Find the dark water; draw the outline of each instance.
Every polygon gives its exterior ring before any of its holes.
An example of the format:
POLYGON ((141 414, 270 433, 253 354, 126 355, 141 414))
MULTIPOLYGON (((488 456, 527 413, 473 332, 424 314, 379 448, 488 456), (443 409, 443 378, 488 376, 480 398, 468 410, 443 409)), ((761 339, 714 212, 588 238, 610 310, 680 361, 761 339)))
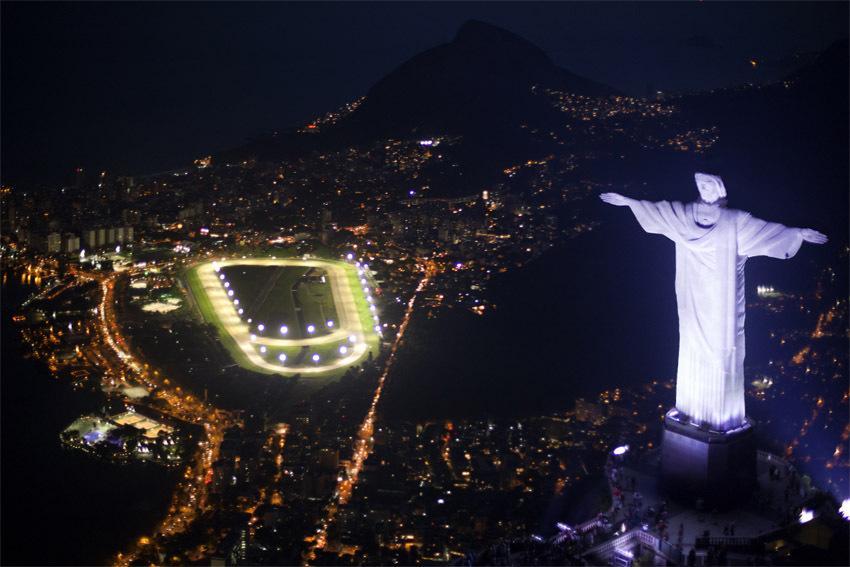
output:
MULTIPOLYGON (((482 318, 460 309, 444 311, 431 320, 420 313, 409 327, 398 363, 388 384, 383 412, 391 419, 487 416, 534 415, 571 409, 577 396, 595 397, 602 390, 613 387, 632 387, 654 379, 667 380, 675 376, 678 347, 678 330, 674 286, 674 247, 666 238, 644 234, 632 217, 615 208, 603 228, 571 241, 521 269, 510 271, 494 281, 489 294, 498 308, 482 318)), ((751 260, 747 267, 748 293, 754 293, 757 284, 766 282, 780 289, 813 288, 815 250, 807 248, 792 263, 757 259, 751 260)), ((754 316, 747 324, 754 338, 769 332, 754 316)), ((759 356, 757 345, 753 345, 752 358, 759 356)))
MULTIPOLYGON (((494 281, 490 293, 498 308, 482 318, 460 309, 440 311, 438 316, 430 319, 420 312, 409 327, 381 404, 383 418, 399 421, 476 418, 499 418, 541 415, 573 409, 577 396, 595 400, 600 391, 614 387, 633 388, 654 379, 667 380, 675 378, 678 347, 678 329, 674 285, 674 246, 664 238, 644 234, 627 214, 607 220, 603 228, 551 251, 524 268, 508 272, 494 281)), ((838 404, 846 384, 846 349, 843 381, 782 380, 784 396, 771 397, 767 403, 747 402, 750 414, 763 423, 764 449, 780 452, 797 435, 804 420, 811 418, 814 397, 824 396, 835 414, 824 412, 802 441, 796 465, 819 485, 843 498, 847 497, 846 470, 824 468, 837 444, 847 419, 847 404, 838 404)), ((815 289, 823 266, 832 265, 841 277, 825 291, 828 302, 845 295, 848 267, 838 254, 842 243, 820 247, 806 246, 789 262, 756 257, 747 262, 747 302, 755 301, 755 286, 766 283, 787 292, 809 296, 815 289)), ((747 371, 750 375, 765 368, 769 359, 790 358, 799 346, 777 351, 777 341, 769 336, 773 330, 796 329, 806 334, 813 328, 819 307, 812 315, 798 316, 791 311, 778 316, 759 309, 747 310, 747 371)))
POLYGON ((21 342, 19 331, 10 321, 16 307, 34 288, 24 285, 10 273, 2 292, 2 351, 0 378, 2 390, 2 507, 0 559, 4 565, 27 564, 104 564, 119 550, 152 526, 164 514, 177 473, 150 465, 118 466, 61 447, 58 437, 60 431, 81 414, 99 409, 96 396, 75 391, 52 377, 41 362, 24 358, 26 347, 21 342))

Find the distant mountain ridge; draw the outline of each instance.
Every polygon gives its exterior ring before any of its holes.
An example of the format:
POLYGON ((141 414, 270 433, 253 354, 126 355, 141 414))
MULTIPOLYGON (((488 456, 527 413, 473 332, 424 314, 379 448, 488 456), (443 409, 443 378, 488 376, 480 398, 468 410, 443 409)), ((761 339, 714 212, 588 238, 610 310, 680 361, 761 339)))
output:
MULTIPOLYGON (((544 89, 595 97, 619 94, 614 89, 556 66, 542 49, 511 32, 480 21, 469 21, 461 27, 452 41, 421 52, 393 70, 372 87, 357 108, 334 123, 322 124, 315 135, 289 132, 262 139, 219 156, 222 161, 236 161, 249 157, 272 160, 290 159, 316 151, 333 151, 355 146, 368 147, 391 138, 412 139, 446 135, 459 136, 461 141, 451 147, 452 159, 459 166, 427 180, 434 194, 467 194, 504 179, 503 168, 509 165, 606 143, 605 138, 564 128, 565 118, 540 91, 544 89), (535 130, 545 133, 555 129, 572 149, 531 132, 535 130), (532 86, 541 87, 535 95, 532 86)), ((776 84, 723 89, 678 97, 670 101, 695 126, 718 126, 720 142, 706 155, 659 154, 652 156, 634 147, 618 146, 616 154, 630 154, 630 159, 596 162, 594 171, 610 178, 615 171, 631 180, 653 170, 674 172, 675 164, 691 172, 695 167, 714 169, 745 187, 765 184, 774 172, 775 199, 763 204, 750 201, 756 194, 739 193, 735 198, 740 207, 759 207, 780 219, 800 195, 796 189, 808 175, 817 175, 830 190, 807 198, 806 206, 834 217, 829 224, 845 223, 846 208, 828 205, 847 202, 846 185, 834 181, 846 176, 848 133, 848 41, 838 41, 806 65, 776 84), (776 160, 783 160, 784 168, 772 167, 776 160), (799 179, 793 185, 782 174, 799 179)))
POLYGON ((574 74, 555 65, 542 49, 506 30, 474 19, 462 25, 452 42, 435 47, 413 57, 383 78, 370 89, 361 108, 339 124, 338 129, 347 134, 361 131, 399 135, 415 130, 467 134, 469 129, 502 129, 506 122, 512 126, 534 114, 545 113, 549 107, 532 95, 531 88, 535 85, 589 96, 605 96, 618 93, 615 89, 574 74))
POLYGON ((611 87, 580 76, 555 65, 543 50, 512 32, 481 21, 471 20, 463 24, 452 41, 427 50, 409 59, 376 83, 368 92, 363 102, 356 110, 333 125, 324 127, 321 133, 307 137, 290 133, 263 138, 223 155, 226 159, 234 160, 249 155, 261 158, 283 157, 317 149, 329 149, 374 142, 379 139, 447 134, 487 140, 505 140, 518 134, 517 129, 521 122, 557 119, 557 114, 546 101, 533 95, 532 86, 538 86, 590 96, 605 96, 619 93, 611 87))

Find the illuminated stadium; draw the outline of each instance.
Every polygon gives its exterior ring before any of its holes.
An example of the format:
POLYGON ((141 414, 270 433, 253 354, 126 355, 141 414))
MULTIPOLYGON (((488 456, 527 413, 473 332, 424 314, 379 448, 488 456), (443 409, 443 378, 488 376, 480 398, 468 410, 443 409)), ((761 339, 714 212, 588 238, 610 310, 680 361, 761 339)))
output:
POLYGON ((243 258, 212 261, 199 264, 188 271, 187 281, 198 309, 205 320, 217 328, 222 342, 238 365, 255 372, 280 375, 337 376, 377 351, 380 339, 379 321, 370 288, 368 268, 359 264, 317 259, 271 258, 243 258))

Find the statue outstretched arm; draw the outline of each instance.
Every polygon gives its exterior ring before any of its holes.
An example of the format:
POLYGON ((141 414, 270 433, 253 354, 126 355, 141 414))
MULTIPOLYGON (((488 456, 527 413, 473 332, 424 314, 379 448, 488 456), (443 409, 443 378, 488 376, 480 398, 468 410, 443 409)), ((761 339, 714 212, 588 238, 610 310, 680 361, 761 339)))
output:
POLYGON ((617 193, 613 192, 607 192, 599 195, 600 199, 604 202, 616 206, 630 206, 634 200, 617 193))
POLYGON ((828 242, 828 237, 824 234, 820 232, 813 229, 807 228, 800 229, 802 239, 807 242, 820 245, 828 242))
POLYGON ((815 230, 806 228, 787 227, 779 223, 768 222, 754 217, 748 213, 741 213, 739 218, 738 233, 738 253, 742 256, 766 256, 779 259, 791 258, 796 254, 804 241, 815 244, 824 244, 829 240, 825 235, 815 230))
POLYGON ((639 224, 644 231, 651 234, 661 234, 676 242, 683 241, 685 232, 685 220, 684 209, 682 203, 663 201, 655 202, 639 200, 626 197, 617 193, 601 193, 600 198, 603 202, 617 206, 628 206, 632 211, 639 224))

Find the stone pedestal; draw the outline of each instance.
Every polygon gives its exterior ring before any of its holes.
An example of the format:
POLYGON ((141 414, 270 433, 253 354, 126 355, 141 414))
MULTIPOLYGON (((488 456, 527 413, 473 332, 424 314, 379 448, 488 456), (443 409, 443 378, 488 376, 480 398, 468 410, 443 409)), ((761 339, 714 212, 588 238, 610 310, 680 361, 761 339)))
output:
POLYGON ((665 415, 661 457, 662 487, 668 495, 692 505, 699 498, 703 499, 707 508, 725 508, 748 501, 755 485, 756 477, 756 452, 753 427, 749 419, 738 429, 721 432, 698 427, 682 418, 674 408, 665 415))

